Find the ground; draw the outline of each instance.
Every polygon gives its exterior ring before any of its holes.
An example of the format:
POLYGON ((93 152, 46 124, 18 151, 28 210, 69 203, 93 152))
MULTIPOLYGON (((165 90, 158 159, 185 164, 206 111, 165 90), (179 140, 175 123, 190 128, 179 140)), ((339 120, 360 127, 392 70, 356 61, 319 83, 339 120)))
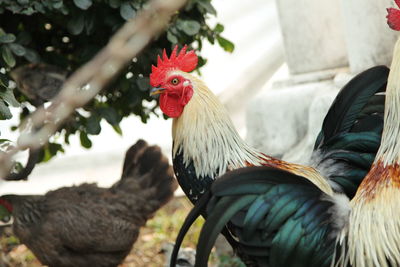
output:
MULTIPOLYGON (((161 252, 161 247, 164 242, 174 242, 176 236, 187 214, 190 210, 192 206, 190 202, 184 197, 178 197, 170 201, 166 206, 159 210, 154 218, 148 221, 146 227, 142 229, 140 235, 131 252, 120 267, 164 267, 166 263, 165 256, 161 252)), ((34 255, 23 245, 18 244, 18 239, 12 235, 10 228, 4 230, 0 240, 0 245, 2 256, 0 260, 0 267, 6 266, 17 267, 37 267, 42 266, 36 259, 34 255), (1 260, 8 260, 8 265, 1 262, 1 260)), ((204 220, 200 217, 194 224, 192 228, 184 242, 183 246, 195 248, 196 243, 204 220)), ((233 259, 222 255, 218 260, 214 253, 211 258, 211 262, 210 266, 227 267, 239 267, 244 266, 239 263, 237 259, 233 259)))

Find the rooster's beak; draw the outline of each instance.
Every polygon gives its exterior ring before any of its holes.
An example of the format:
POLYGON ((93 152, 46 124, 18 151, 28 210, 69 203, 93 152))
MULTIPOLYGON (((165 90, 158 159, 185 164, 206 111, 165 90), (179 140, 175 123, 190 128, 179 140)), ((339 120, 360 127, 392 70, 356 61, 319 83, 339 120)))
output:
POLYGON ((150 92, 150 96, 153 96, 161 94, 161 93, 166 89, 162 88, 155 87, 151 89, 150 92))

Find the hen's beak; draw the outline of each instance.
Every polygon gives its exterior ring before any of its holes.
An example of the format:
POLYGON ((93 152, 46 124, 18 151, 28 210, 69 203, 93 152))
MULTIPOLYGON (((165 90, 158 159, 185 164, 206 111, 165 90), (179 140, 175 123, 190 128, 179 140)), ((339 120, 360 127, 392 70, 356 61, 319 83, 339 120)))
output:
POLYGON ((161 93, 166 89, 162 88, 155 87, 151 89, 150 92, 150 96, 153 96, 161 94, 161 93))

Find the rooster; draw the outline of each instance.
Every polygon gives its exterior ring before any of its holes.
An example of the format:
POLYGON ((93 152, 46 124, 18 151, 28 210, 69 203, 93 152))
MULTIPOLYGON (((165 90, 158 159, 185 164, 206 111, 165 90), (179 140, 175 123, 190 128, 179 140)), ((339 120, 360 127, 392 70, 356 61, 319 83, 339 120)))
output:
POLYGON ((116 266, 123 261, 138 237, 139 231, 158 209, 170 200, 177 185, 173 177, 172 168, 157 146, 148 146, 146 142, 140 140, 127 151, 121 179, 110 188, 100 188, 93 184, 83 184, 79 186, 66 187, 51 191, 42 196, 29 196, 5 195, 0 197, 0 201, 2 220, 11 214, 13 219, 13 230, 15 234, 36 256, 43 264, 53 267, 71 267, 92 266, 107 267, 116 266), (9 213, 4 213, 4 207, 9 213))
POLYGON ((152 66, 152 71, 150 75, 151 95, 159 95, 159 102, 162 112, 173 119, 172 133, 173 139, 172 157, 175 174, 181 187, 190 200, 194 203, 208 189, 216 178, 228 171, 249 166, 265 166, 276 167, 294 174, 304 176, 326 193, 332 194, 333 190, 329 178, 334 177, 339 178, 335 190, 346 190, 349 195, 353 194, 359 183, 369 169, 379 145, 382 126, 382 119, 384 96, 375 95, 385 90, 387 80, 388 70, 385 66, 376 67, 362 73, 349 82, 338 96, 325 119, 323 128, 317 142, 314 157, 314 166, 306 166, 290 163, 268 156, 246 144, 240 137, 223 105, 198 77, 188 73, 196 68, 198 59, 194 51, 186 52, 186 45, 178 54, 176 45, 169 59, 164 49, 162 60, 159 56, 157 66, 152 66), (331 165, 336 163, 343 169, 348 165, 355 172, 345 171, 338 172, 332 170, 331 165), (353 140, 359 140, 361 144, 355 145, 353 140), (354 167, 353 161, 357 161, 357 168, 354 167))
POLYGON ((318 138, 313 156, 313 166, 306 166, 290 163, 268 156, 246 144, 240 137, 226 111, 215 95, 211 92, 201 80, 188 72, 194 70, 197 64, 197 56, 194 51, 186 52, 186 45, 178 55, 176 46, 169 59, 164 49, 162 60, 159 56, 157 66, 152 66, 150 77, 150 82, 153 87, 150 95, 159 95, 160 109, 168 116, 173 118, 172 134, 173 138, 173 147, 172 152, 174 171, 180 185, 187 196, 194 202, 206 191, 217 177, 228 171, 249 166, 267 166, 279 168, 290 172, 294 174, 304 176, 326 193, 331 194, 335 191, 345 191, 349 195, 354 195, 357 186, 368 170, 374 158, 379 145, 383 122, 384 96, 377 93, 385 91, 389 69, 383 66, 374 67, 358 75, 341 90, 325 118, 322 130, 318 138), (358 141, 357 145, 354 140, 358 141))
MULTIPOLYGON (((319 188, 306 176, 275 166, 249 167, 231 171, 218 178, 211 187, 198 201, 186 220, 176 242, 178 248, 190 224, 201 214, 206 215, 206 221, 200 234, 196 256, 196 266, 206 266, 209 254, 218 234, 227 226, 232 242, 242 258, 249 266, 300 267, 348 266, 361 267, 386 266, 400 266, 400 218, 397 214, 399 202, 397 198, 400 177, 399 160, 400 156, 399 139, 400 131, 398 124, 400 113, 400 41, 397 41, 387 87, 386 106, 383 110, 382 94, 359 97, 372 87, 381 87, 376 93, 384 90, 378 76, 373 77, 370 71, 381 67, 376 67, 366 71, 356 77, 342 89, 326 116, 321 132, 316 143, 316 150, 313 155, 316 168, 323 166, 329 170, 320 169, 332 187, 333 194, 319 188), (372 133, 379 136, 383 126, 382 141, 378 151, 374 139, 365 137, 372 133), (358 88, 358 93, 352 89, 357 84, 365 84, 358 88), (382 125, 382 111, 386 122, 382 125), (347 158, 347 163, 340 162, 347 158)), ((389 25, 400 30, 400 10, 389 9, 389 25)), ((380 77, 387 77, 387 72, 380 77)))

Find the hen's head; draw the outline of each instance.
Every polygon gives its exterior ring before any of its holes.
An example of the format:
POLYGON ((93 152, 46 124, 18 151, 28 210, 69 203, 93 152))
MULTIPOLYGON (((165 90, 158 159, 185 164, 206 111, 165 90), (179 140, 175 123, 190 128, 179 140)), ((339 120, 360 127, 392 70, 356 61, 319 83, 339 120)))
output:
POLYGON ((168 116, 174 118, 179 117, 183 111, 184 107, 190 100, 193 95, 193 86, 189 76, 187 73, 195 69, 197 65, 198 58, 194 51, 185 52, 187 48, 185 45, 178 54, 177 51, 179 46, 175 46, 169 59, 164 49, 163 53, 163 57, 158 57, 157 67, 152 65, 152 72, 150 75, 150 83, 153 88, 151 91, 151 95, 160 95, 160 109, 168 116))
MULTIPOLYGON (((392 8, 388 8, 387 11, 388 13, 387 18, 387 22, 390 28, 397 31, 400 31, 400 10, 398 9, 392 8)), ((395 0, 396 5, 399 7, 400 7, 400 0, 395 0)))

